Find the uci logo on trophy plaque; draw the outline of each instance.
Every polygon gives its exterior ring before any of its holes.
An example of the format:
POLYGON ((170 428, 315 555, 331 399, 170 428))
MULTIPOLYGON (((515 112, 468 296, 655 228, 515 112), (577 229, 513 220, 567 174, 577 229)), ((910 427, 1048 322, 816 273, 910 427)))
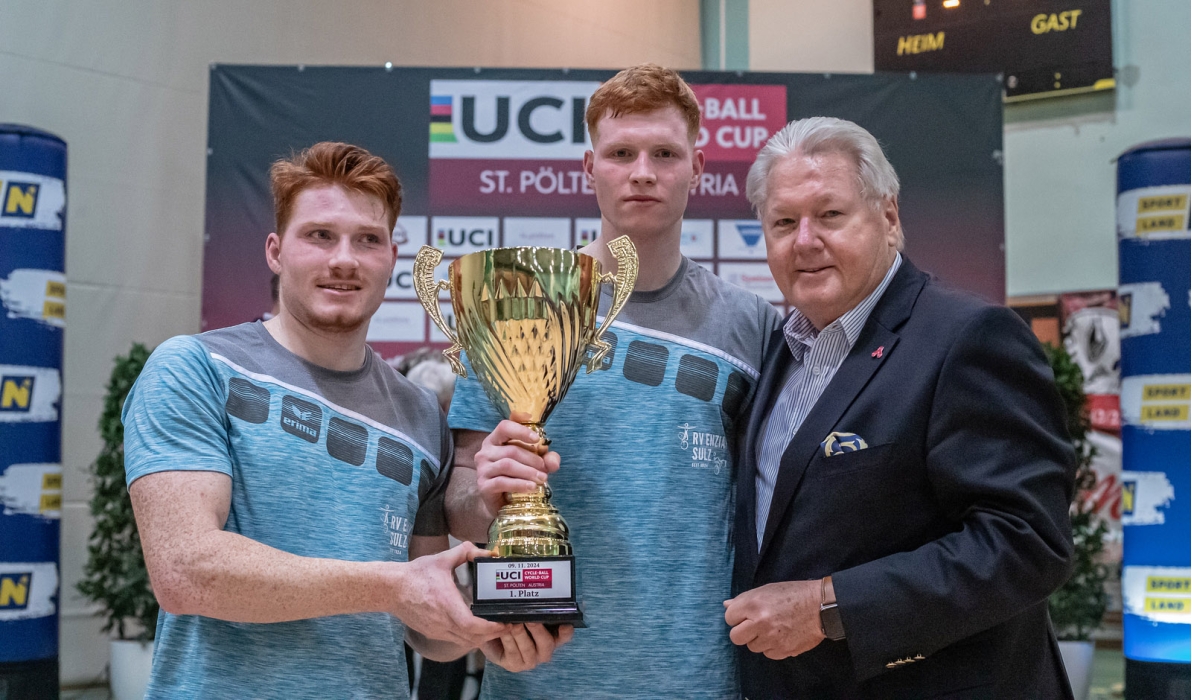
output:
MULTIPOLYGON (((538 445, 526 445, 532 450, 549 444, 542 426, 575 379, 581 364, 590 372, 598 368, 611 346, 600 339, 630 296, 636 282, 638 263, 635 247, 626 236, 608 243, 619 265, 616 273, 601 273, 599 262, 590 256, 563 249, 539 247, 498 248, 464 255, 449 265, 449 281, 434 281, 434 269, 443 256, 441 250, 425 245, 418 253, 414 267, 414 284, 423 307, 452 344, 444 353, 458 376, 468 376, 458 354, 463 349, 487 396, 504 416, 514 416, 541 437, 538 445), (595 327, 602 283, 613 284, 613 299, 601 328, 595 327), (454 332, 444 320, 437 300, 440 289, 449 291, 457 324, 454 332)), ((576 596, 574 559, 565 521, 550 501, 550 487, 542 486, 532 493, 506 493, 506 502, 490 526, 488 547, 494 556, 475 560, 471 565, 475 583, 472 610, 478 617, 501 622, 566 623, 584 627, 576 596)))

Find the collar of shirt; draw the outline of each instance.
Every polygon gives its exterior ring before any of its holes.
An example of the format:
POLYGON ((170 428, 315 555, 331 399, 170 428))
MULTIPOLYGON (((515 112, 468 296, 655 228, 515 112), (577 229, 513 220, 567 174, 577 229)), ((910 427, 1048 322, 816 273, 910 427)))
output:
POLYGON ((822 330, 817 330, 812 322, 797 309, 793 309, 782 329, 788 346, 797 363, 801 361, 805 352, 812 347, 821 333, 844 333, 850 349, 855 342, 874 307, 888 286, 901 264, 902 258, 899 252, 896 256, 889 269, 877 287, 861 302, 822 330))

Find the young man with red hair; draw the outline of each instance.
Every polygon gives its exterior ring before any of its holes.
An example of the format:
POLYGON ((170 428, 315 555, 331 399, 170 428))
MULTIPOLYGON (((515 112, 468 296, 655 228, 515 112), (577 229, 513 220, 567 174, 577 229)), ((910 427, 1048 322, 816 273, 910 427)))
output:
MULTIPOLYGON (((507 441, 537 442, 531 431, 494 413, 475 380, 459 380, 448 422, 455 431, 456 463, 447 498, 450 525, 455 535, 482 542, 505 492, 528 492, 551 476, 552 500, 569 523, 586 625, 547 667, 515 676, 495 667, 486 671, 482 692, 485 698, 596 697, 647 698, 724 698, 738 695, 735 655, 723 618, 722 601, 731 596, 733 462, 729 439, 750 402, 766 340, 781 321, 777 311, 757 296, 729 284, 680 254, 681 224, 689 193, 703 171, 703 153, 694 147, 701 115, 694 93, 675 71, 648 64, 622 71, 593 93, 586 115, 593 148, 585 154, 584 167, 603 216, 600 237, 584 249, 610 271, 617 265, 606 244, 623 234, 632 238, 641 264, 635 290, 605 338, 615 346, 599 372, 581 373, 549 420, 548 431, 557 450, 540 457, 507 441)), ((606 313, 611 297, 606 288, 600 311, 606 313)))
POLYGON ((456 588, 451 572, 478 551, 470 543, 448 550, 442 499, 452 462, 451 439, 435 398, 398 375, 364 343, 370 319, 380 304, 397 255, 391 234, 401 207, 401 186, 389 165, 361 148, 343 143, 322 143, 274 164, 271 173, 278 229, 266 237, 266 260, 280 280, 280 314, 269 320, 168 340, 153 353, 124 406, 127 479, 151 582, 161 606, 149 698, 262 697, 308 698, 405 696, 408 687, 403 637, 430 659, 451 659, 478 645, 495 661, 519 669, 531 664, 517 650, 531 644, 525 630, 474 618, 456 588))

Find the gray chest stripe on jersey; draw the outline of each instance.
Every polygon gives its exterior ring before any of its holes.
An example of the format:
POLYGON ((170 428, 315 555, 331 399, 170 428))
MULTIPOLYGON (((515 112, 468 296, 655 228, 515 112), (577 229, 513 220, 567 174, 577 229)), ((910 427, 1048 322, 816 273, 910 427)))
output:
POLYGON ((210 353, 211 358, 225 364, 234 371, 257 381, 273 384, 292 392, 300 394, 317 401, 331 409, 368 425, 380 431, 403 440, 419 449, 437 472, 441 464, 435 454, 405 434, 391 427, 378 422, 368 417, 330 402, 326 398, 308 390, 286 383, 268 375, 252 372, 238 365, 227 358, 216 353, 210 353))
MULTIPOLYGON (((756 380, 760 377, 760 372, 743 361, 719 349, 690 339, 664 332, 614 320, 612 327, 625 329, 643 335, 685 346, 717 357, 735 366, 748 374, 752 379, 756 380)), ((603 323, 604 316, 597 316, 597 324, 603 323)))

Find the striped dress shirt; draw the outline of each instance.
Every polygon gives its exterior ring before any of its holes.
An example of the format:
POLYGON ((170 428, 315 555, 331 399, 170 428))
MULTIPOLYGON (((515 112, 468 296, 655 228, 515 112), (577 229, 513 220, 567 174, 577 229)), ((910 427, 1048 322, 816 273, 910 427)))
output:
POLYGON ((856 341, 872 310, 886 289, 902 262, 901 254, 896 254, 895 260, 877 287, 860 304, 818 332, 810 320, 796 309, 791 313, 783 328, 785 339, 794 359, 782 390, 765 422, 757 454, 757 472, 755 478, 757 511, 756 516, 757 542, 760 551, 782 457, 789 443, 841 365, 856 341))

